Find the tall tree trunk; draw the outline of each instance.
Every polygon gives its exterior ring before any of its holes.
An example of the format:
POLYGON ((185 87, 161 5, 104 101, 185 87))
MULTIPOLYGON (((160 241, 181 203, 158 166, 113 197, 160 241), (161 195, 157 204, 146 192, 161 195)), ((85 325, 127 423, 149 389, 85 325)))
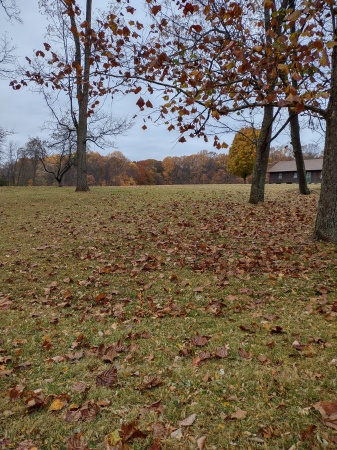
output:
MULTIPOLYGON (((76 158, 77 174, 77 178, 76 191, 88 191, 89 187, 87 181, 87 132, 89 91, 90 73, 90 63, 89 61, 91 49, 91 39, 90 34, 92 10, 92 0, 86 0, 86 40, 84 46, 84 63, 83 74, 77 77, 77 94, 79 111, 78 113, 77 140, 76 158)), ((74 37, 76 53, 75 58, 76 62, 81 66, 82 59, 81 54, 79 37, 75 25, 75 29, 72 27, 72 32, 74 37)), ((75 22, 74 17, 71 17, 72 26, 75 22)))
MULTIPOLYGON (((264 108, 263 120, 257 143, 256 156, 253 170, 251 190, 250 193, 249 203, 256 204, 264 201, 265 183, 269 157, 272 128, 274 118, 273 115, 273 106, 267 105, 264 108)), ((264 21, 266 45, 267 46, 272 44, 272 38, 268 33, 271 23, 271 10, 268 6, 264 6, 264 21)), ((272 0, 273 5, 272 10, 276 11, 276 5, 275 0, 272 0)), ((270 89, 272 90, 274 86, 272 82, 270 89)), ((268 74, 266 78, 269 78, 268 74)))
POLYGON ((257 143, 256 155, 253 172, 249 203, 256 204, 264 201, 265 184, 270 148, 270 144, 273 120, 274 120, 273 113, 273 106, 268 105, 264 107, 264 114, 261 129, 257 143))
POLYGON ((333 46, 331 66, 332 70, 331 81, 331 92, 326 114, 326 130, 322 177, 321 193, 319 201, 314 234, 314 238, 337 244, 337 172, 336 168, 337 154, 337 63, 337 47, 333 46))
POLYGON ((306 173, 302 149, 300 136, 300 132, 299 119, 297 114, 294 114, 289 108, 291 139, 297 170, 299 186, 299 192, 303 195, 307 195, 311 193, 307 185, 306 173))

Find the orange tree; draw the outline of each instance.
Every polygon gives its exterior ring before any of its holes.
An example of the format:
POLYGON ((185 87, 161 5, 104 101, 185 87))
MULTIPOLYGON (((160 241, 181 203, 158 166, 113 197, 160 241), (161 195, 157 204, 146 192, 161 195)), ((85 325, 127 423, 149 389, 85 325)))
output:
POLYGON ((227 168, 230 173, 243 179, 245 184, 248 176, 252 174, 256 155, 256 147, 259 134, 259 131, 255 130, 252 128, 242 128, 235 136, 229 151, 228 165, 227 168))

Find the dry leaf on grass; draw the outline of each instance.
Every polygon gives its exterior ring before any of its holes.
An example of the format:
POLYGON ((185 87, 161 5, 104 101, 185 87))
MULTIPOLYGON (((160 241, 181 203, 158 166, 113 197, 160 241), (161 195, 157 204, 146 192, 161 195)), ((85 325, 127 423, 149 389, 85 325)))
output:
POLYGON ((239 348, 238 351, 240 357, 244 359, 248 359, 247 360, 252 358, 252 357, 251 353, 247 352, 244 348, 239 348))
POLYGON ((313 405, 314 408, 321 413, 324 422, 327 426, 336 430, 337 430, 337 402, 321 401, 313 405))
POLYGON ((77 433, 72 436, 68 438, 67 443, 67 450, 89 450, 89 447, 88 447, 86 442, 85 441, 83 433, 77 433))
POLYGON ((111 367, 111 368, 98 374, 96 378, 96 385, 99 386, 107 387, 111 388, 115 383, 117 379, 117 370, 115 367, 111 367))
POLYGON ((198 439, 197 440, 197 444, 198 450, 203 450, 205 445, 206 437, 207 436, 202 436, 198 439))
POLYGON ((98 411, 98 407, 96 403, 93 401, 86 401, 82 406, 78 406, 74 405, 70 407, 66 414, 65 419, 68 422, 74 423, 80 421, 78 420, 89 421, 93 419, 94 419, 98 411))
POLYGON ((218 358, 227 358, 228 356, 229 350, 229 346, 227 343, 225 346, 216 348, 215 353, 214 351, 214 356, 218 358))
POLYGON ((230 417, 232 419, 241 420, 245 419, 247 415, 247 411, 242 410, 238 409, 238 410, 231 414, 230 417))
POLYGON ((121 440, 121 438, 118 430, 115 430, 105 437, 104 442, 104 449, 109 450, 115 447, 121 440))
POLYGON ((178 439, 178 440, 182 439, 183 435, 183 430, 184 429, 180 428, 176 430, 171 433, 170 436, 171 438, 178 439))
POLYGON ((159 376, 145 376, 141 385, 139 385, 136 389, 141 391, 144 390, 149 389, 162 385, 162 378, 159 376))
POLYGON ((194 422, 196 418, 196 414, 194 413, 178 423, 179 427, 186 427, 191 426, 194 422))
POLYGON ((49 412, 58 411, 62 410, 68 403, 68 400, 65 398, 55 398, 51 404, 49 408, 49 412))
POLYGON ((167 438, 168 434, 168 430, 166 425, 162 422, 152 423, 152 434, 154 439, 163 439, 167 438))
POLYGON ((119 434, 122 439, 123 443, 124 442, 130 441, 137 438, 144 439, 146 438, 148 433, 146 433, 142 431, 137 428, 137 422, 136 421, 126 424, 122 424, 121 429, 119 434))
POLYGON ((161 443, 159 439, 155 439, 150 448, 148 449, 151 450, 161 450, 162 446, 161 447, 161 443))
POLYGON ((198 334, 193 338, 191 339, 191 343, 196 346, 202 346, 206 345, 209 339, 210 338, 206 336, 202 336, 198 334))
POLYGON ((38 447, 30 440, 25 440, 18 444, 18 447, 17 445, 16 450, 38 450, 38 447))

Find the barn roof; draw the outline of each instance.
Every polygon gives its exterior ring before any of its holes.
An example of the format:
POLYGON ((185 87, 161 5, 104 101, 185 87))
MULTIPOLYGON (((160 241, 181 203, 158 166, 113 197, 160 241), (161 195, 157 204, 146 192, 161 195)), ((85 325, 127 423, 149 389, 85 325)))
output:
MULTIPOLYGON (((290 161, 280 161, 268 168, 268 172, 270 173, 281 172, 297 172, 296 163, 295 159, 290 161)), ((323 160, 322 158, 318 159, 312 159, 304 160, 306 171, 309 171, 322 170, 323 160)))

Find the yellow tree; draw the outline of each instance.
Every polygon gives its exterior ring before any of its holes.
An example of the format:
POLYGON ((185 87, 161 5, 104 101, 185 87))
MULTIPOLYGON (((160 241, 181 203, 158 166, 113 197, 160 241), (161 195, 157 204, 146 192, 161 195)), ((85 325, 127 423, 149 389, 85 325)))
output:
POLYGON ((242 128, 235 136, 229 151, 228 164, 227 168, 230 173, 236 176, 243 178, 245 183, 248 176, 252 174, 256 152, 256 147, 259 131, 252 128, 242 128))

